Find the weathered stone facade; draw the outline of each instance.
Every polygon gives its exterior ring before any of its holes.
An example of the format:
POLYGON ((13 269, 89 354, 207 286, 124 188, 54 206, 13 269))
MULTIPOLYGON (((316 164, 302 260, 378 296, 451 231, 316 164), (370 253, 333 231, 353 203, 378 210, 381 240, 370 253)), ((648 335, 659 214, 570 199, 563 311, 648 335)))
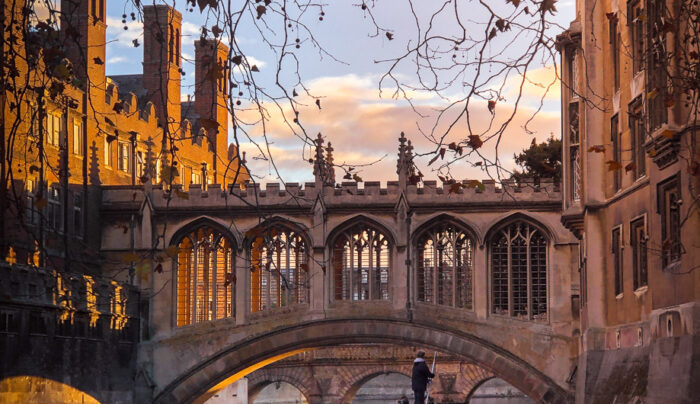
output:
POLYGON ((654 1, 583 1, 576 1, 576 21, 558 38, 562 59, 562 129, 564 169, 562 222, 580 238, 581 330, 576 387, 577 402, 697 402, 700 398, 699 347, 700 337, 700 274, 698 270, 700 217, 697 207, 700 185, 696 169, 700 156, 696 116, 680 90, 669 85, 665 73, 676 74, 675 65, 688 39, 674 38, 673 30, 658 30, 665 23, 678 24, 678 5, 698 3, 654 1), (660 53, 659 41, 667 43, 677 56, 670 62, 655 60, 660 53))

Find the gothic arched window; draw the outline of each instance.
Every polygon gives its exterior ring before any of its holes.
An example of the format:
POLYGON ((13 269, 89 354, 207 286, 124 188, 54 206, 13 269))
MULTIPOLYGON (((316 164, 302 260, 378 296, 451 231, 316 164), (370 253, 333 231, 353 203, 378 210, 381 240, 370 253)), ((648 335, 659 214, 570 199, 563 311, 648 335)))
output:
POLYGON ((418 239, 417 250, 417 295, 418 301, 467 309, 472 309, 472 280, 473 242, 467 233, 450 223, 439 223, 428 230, 418 239))
POLYGON ((545 320, 547 315, 547 239, 540 229, 524 221, 518 221, 504 227, 495 234, 490 244, 491 262, 491 297, 492 313, 527 319, 545 320))
POLYGON ((234 251, 231 241, 220 233, 206 226, 202 226, 183 237, 178 244, 177 289, 177 325, 181 326, 233 316, 233 309, 234 251))
POLYGON ((281 307, 308 302, 308 255, 306 242, 299 232, 279 224, 253 230, 254 238, 251 244, 250 252, 251 274, 250 294, 251 298, 251 312, 256 312, 281 307))
POLYGON ((341 233, 335 240, 333 246, 333 264, 335 295, 335 300, 389 300, 390 245, 387 236, 374 227, 363 224, 359 224, 341 233))

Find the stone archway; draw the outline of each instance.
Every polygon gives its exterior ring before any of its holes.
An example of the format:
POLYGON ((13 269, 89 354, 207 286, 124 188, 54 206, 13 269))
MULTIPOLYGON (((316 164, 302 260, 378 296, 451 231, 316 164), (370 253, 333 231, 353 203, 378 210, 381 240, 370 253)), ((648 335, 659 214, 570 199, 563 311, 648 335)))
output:
POLYGON ((506 381, 537 401, 547 403, 563 403, 571 401, 571 396, 551 379, 515 355, 473 335, 449 328, 440 329, 419 323, 399 320, 363 319, 340 319, 312 321, 250 337, 234 345, 224 348, 214 355, 192 366, 163 389, 155 398, 154 403, 178 403, 201 402, 226 385, 269 363, 308 349, 345 344, 379 343, 410 344, 446 352, 473 361, 506 381))
POLYGON ((263 368, 248 376, 248 395, 250 403, 262 389, 271 384, 277 382, 285 382, 297 388, 310 404, 313 397, 319 394, 313 375, 307 373, 296 369, 289 371, 289 369, 271 369, 263 368))
POLYGON ((370 380, 380 375, 392 373, 400 374, 411 378, 411 367, 404 365, 405 366, 398 365, 400 366, 387 366, 386 368, 379 370, 371 368, 352 376, 352 378, 348 380, 344 387, 340 392, 339 396, 342 398, 341 404, 351 404, 354 397, 361 387, 370 380))

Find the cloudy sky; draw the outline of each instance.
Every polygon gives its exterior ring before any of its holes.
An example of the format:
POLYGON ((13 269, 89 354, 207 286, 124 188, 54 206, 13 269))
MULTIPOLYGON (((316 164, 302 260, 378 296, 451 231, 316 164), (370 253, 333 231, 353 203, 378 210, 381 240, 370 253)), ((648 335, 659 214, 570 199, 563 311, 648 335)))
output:
MULTIPOLYGON (((317 108, 312 98, 300 96, 300 118, 309 135, 314 136, 319 132, 334 145, 336 162, 354 166, 364 180, 395 180, 397 139, 402 131, 415 143, 417 152, 429 152, 435 148, 420 132, 429 132, 439 111, 449 101, 429 93, 415 93, 415 111, 406 101, 393 99, 391 88, 380 93, 378 83, 390 65, 380 61, 401 55, 415 34, 415 21, 406 0, 374 0, 373 17, 383 28, 391 30, 394 40, 389 40, 383 33, 377 34, 371 16, 360 8, 361 0, 343 0, 305 10, 301 18, 327 55, 311 40, 303 27, 295 26, 289 31, 300 38, 300 48, 295 51, 300 63, 299 72, 310 93, 321 98, 322 109, 317 108)), ((513 166, 512 154, 528 146, 535 136, 539 142, 552 135, 560 137, 558 84, 550 87, 540 111, 528 127, 534 133, 526 133, 523 126, 540 104, 546 87, 554 78, 553 66, 540 64, 537 69, 529 73, 523 100, 499 147, 499 154, 504 165, 513 166)), ((132 6, 124 1, 108 0, 108 19, 107 74, 133 74, 142 72, 143 47, 134 48, 132 40, 137 39, 142 43, 143 26, 138 17, 132 22, 132 6), (122 13, 127 15, 126 24, 122 23, 122 13)), ((283 181, 309 181, 313 179, 311 165, 307 162, 309 150, 282 122, 280 113, 271 107, 267 125, 270 152, 283 181)), ((186 73, 183 84, 183 94, 193 94, 194 70, 194 42, 201 35, 201 27, 214 25, 216 17, 211 13, 201 14, 196 6, 191 13, 182 2, 177 2, 176 7, 183 13, 182 40, 183 67, 186 73)), ((236 37, 251 64, 259 66, 259 84, 274 91, 275 54, 260 40, 261 35, 279 35, 279 30, 259 31, 251 23, 236 37)), ((251 144, 243 144, 249 166, 260 182, 278 182, 278 177, 270 161, 251 144)), ((486 178, 487 174, 463 160, 450 168, 457 178, 486 178)), ((565 27, 574 17, 574 0, 556 2, 558 13, 551 19, 565 27)), ((511 77, 505 84, 503 105, 507 105, 517 93, 519 77, 511 77)), ((418 0, 415 10, 418 17, 429 16, 438 1, 418 0)), ((427 165, 431 155, 417 159, 418 166, 428 179, 436 179, 435 167, 427 165)), ((486 113, 476 114, 475 125, 488 125, 490 117, 484 100, 477 108, 486 113)), ((262 145, 262 130, 252 127, 251 136, 262 145)), ((410 84, 412 72, 410 68, 403 68, 398 71, 410 84)), ((467 137, 465 128, 455 132, 451 141, 467 137)), ((465 50, 454 57, 470 58, 475 56, 465 50)), ((458 87, 450 90, 457 99, 463 90, 458 87)), ((483 30, 474 17, 474 30, 483 30)), ((445 22, 446 34, 455 27, 445 22)), ((504 118, 496 115, 495 123, 502 122, 504 118)))

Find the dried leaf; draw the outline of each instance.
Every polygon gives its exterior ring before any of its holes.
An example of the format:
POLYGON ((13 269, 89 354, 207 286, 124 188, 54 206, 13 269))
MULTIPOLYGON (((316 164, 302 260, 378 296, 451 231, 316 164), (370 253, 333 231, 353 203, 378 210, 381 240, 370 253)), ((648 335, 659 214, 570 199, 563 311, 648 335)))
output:
POLYGON ((608 167, 608 171, 617 171, 622 169, 622 166, 620 162, 614 160, 610 160, 605 163, 608 167))
POLYGON ((258 67, 256 66, 258 65, 254 65, 251 67, 251 71, 254 72, 258 72, 260 71, 258 67))
POLYGON ((446 150, 445 148, 441 148, 439 152, 440 158, 443 159, 444 159, 444 157, 446 150))
POLYGON ((189 199, 189 194, 179 189, 175 189, 175 192, 178 197, 182 199, 187 200, 189 199))
POLYGON ((154 272, 157 273, 163 273, 163 268, 162 264, 159 263, 154 269, 154 272))
POLYGON ((624 170, 625 168, 625 173, 629 173, 627 172, 634 170, 636 166, 634 166, 636 165, 632 162, 626 165, 625 164, 624 170))
POLYGON ((359 182, 363 182, 363 179, 359 176, 357 174, 353 174, 352 178, 353 178, 354 181, 359 182))
POLYGON ((661 135, 665 138, 669 139, 673 139, 676 134, 676 132, 672 130, 667 129, 663 131, 661 135))
POLYGON ((237 278, 236 280, 236 275, 232 273, 226 273, 225 276, 224 283, 224 287, 226 287, 230 285, 231 284, 236 284, 237 278))
POLYGON ((488 110, 493 114, 495 110, 496 102, 495 100, 489 100, 488 103, 488 110))
POLYGON ((267 9, 266 8, 264 5, 258 5, 256 8, 257 15, 257 19, 259 19, 265 14, 267 9))
POLYGON ((388 40, 393 40, 393 34, 389 32, 386 32, 385 34, 388 40))
POLYGON ((483 145, 483 141, 481 140, 479 135, 469 135, 468 145, 474 149, 478 149, 479 148, 483 145))
POLYGON ((127 263, 138 262, 140 258, 138 255, 132 252, 127 252, 122 254, 121 258, 124 263, 127 263))
POLYGON ((481 190, 479 191, 483 191, 485 190, 485 186, 481 181, 477 180, 470 180, 467 185, 470 188, 475 188, 481 190))
POLYGON ((176 245, 172 245, 168 247, 165 250, 166 255, 171 258, 175 258, 178 256, 179 252, 179 247, 176 245))
POLYGON ((592 145, 588 150, 588 152, 591 152, 602 153, 605 151, 605 147, 602 145, 592 145))
POLYGON ((100 59, 102 58, 96 57, 94 59, 93 57, 93 62, 97 65, 102 65, 105 63, 100 59))
POLYGON ((211 119, 201 118, 200 118, 199 122, 202 127, 207 131, 214 130, 218 130, 219 124, 217 121, 211 119))
POLYGON ((236 55, 231 58, 231 62, 235 64, 236 65, 240 65, 242 62, 242 56, 240 55, 236 55))

